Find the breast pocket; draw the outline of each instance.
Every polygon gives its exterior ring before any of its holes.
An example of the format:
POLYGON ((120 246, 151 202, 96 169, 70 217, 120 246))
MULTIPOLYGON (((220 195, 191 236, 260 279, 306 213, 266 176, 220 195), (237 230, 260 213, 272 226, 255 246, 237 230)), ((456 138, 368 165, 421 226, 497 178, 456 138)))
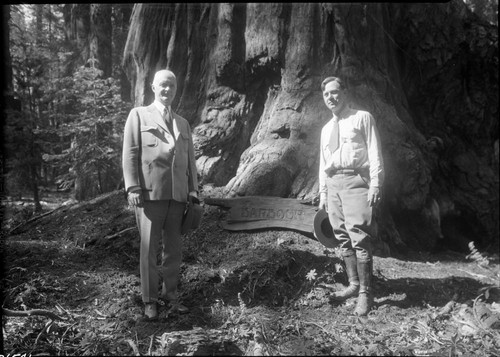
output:
POLYGON ((180 132, 179 137, 181 139, 187 141, 189 140, 189 135, 188 133, 180 132))
POLYGON ((151 147, 157 146, 158 144, 158 137, 157 139, 158 130, 157 128, 148 126, 141 126, 141 140, 142 146, 151 147))

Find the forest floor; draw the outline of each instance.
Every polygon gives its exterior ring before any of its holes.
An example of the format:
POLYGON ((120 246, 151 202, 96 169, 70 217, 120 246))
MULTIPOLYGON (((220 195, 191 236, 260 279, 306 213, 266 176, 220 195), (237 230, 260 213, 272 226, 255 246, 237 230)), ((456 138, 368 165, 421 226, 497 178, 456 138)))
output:
POLYGON ((240 232, 225 231, 220 226, 227 212, 217 207, 205 205, 205 213, 199 229, 185 236, 184 256, 179 290, 182 302, 192 309, 187 315, 168 314, 165 306, 160 307, 160 319, 155 322, 143 321, 139 274, 139 243, 134 218, 121 192, 116 191, 87 202, 60 205, 61 199, 44 203, 44 216, 27 218, 27 209, 13 203, 4 203, 5 211, 1 249, 5 267, 2 275, 3 339, 3 354, 50 355, 352 355, 485 356, 500 355, 500 276, 498 255, 487 256, 478 252, 472 260, 466 254, 449 251, 434 253, 413 253, 401 257, 374 257, 374 281, 375 307, 367 317, 353 316, 356 297, 338 305, 331 302, 325 283, 339 287, 347 281, 336 250, 324 248, 319 242, 298 232, 280 229, 240 232), (30 316, 12 316, 12 312, 31 312, 30 316))

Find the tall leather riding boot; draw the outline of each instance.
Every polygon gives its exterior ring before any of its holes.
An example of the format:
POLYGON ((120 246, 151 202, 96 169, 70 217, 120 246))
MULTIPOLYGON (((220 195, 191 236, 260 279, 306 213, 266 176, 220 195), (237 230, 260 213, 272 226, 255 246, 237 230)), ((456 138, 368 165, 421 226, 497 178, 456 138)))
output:
POLYGON ((371 285, 372 281, 373 267, 373 260, 374 259, 370 258, 366 260, 357 259, 357 269, 359 276, 360 282, 360 286, 357 303, 354 313, 357 315, 362 316, 367 315, 371 309, 373 305, 373 294, 371 285))
POLYGON ((360 284, 357 268, 357 258, 354 252, 351 254, 343 257, 344 262, 346 267, 346 271, 349 283, 348 287, 346 289, 339 291, 333 293, 331 297, 335 300, 339 300, 341 301, 357 295, 359 290, 360 284))

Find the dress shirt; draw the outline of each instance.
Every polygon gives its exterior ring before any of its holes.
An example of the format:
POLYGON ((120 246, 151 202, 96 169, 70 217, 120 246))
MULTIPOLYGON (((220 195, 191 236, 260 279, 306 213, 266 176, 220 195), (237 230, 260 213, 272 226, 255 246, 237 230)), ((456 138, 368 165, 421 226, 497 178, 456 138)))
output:
MULTIPOLYGON (((164 105, 160 102, 155 100, 154 102, 153 102, 156 107, 160 112, 163 116, 164 109, 165 111, 166 106, 164 105)), ((171 109, 170 107, 169 109, 171 109)))
MULTIPOLYGON (((160 102, 155 100, 154 103, 154 104, 158 109, 163 117, 164 112, 166 108, 168 109, 168 111, 170 114, 172 122, 172 128, 174 132, 170 134, 177 136, 178 131, 175 123, 175 119, 172 113, 171 106, 168 106, 168 108, 164 105, 160 102)), ((167 123, 167 128, 168 126, 170 130, 170 128, 167 123)))
POLYGON ((329 144, 333 123, 333 117, 323 128, 321 134, 320 161, 319 176, 319 193, 327 193, 326 181, 327 175, 326 171, 333 169, 369 169, 370 175, 370 186, 381 188, 384 178, 383 163, 379 136, 373 116, 368 112, 347 107, 340 114, 338 118, 339 122, 339 145, 336 151, 332 153, 329 148, 329 144))

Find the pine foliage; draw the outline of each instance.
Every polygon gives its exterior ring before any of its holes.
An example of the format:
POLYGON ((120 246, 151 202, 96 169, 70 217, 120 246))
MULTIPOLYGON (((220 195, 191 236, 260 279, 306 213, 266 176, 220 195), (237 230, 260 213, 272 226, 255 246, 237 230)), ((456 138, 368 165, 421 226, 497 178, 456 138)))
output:
POLYGON ((81 200, 116 189, 121 181, 121 173, 119 153, 121 149, 121 133, 129 106, 121 100, 119 81, 112 77, 104 78, 103 73, 97 66, 95 58, 91 58, 83 65, 75 68, 75 58, 81 55, 68 29, 68 10, 72 5, 40 4, 10 5, 9 48, 12 66, 12 96, 15 102, 6 113, 4 149, 6 153, 6 170, 4 178, 7 195, 20 196, 28 189, 38 190, 38 185, 50 186, 56 183, 59 190, 75 190, 75 198, 81 200))

